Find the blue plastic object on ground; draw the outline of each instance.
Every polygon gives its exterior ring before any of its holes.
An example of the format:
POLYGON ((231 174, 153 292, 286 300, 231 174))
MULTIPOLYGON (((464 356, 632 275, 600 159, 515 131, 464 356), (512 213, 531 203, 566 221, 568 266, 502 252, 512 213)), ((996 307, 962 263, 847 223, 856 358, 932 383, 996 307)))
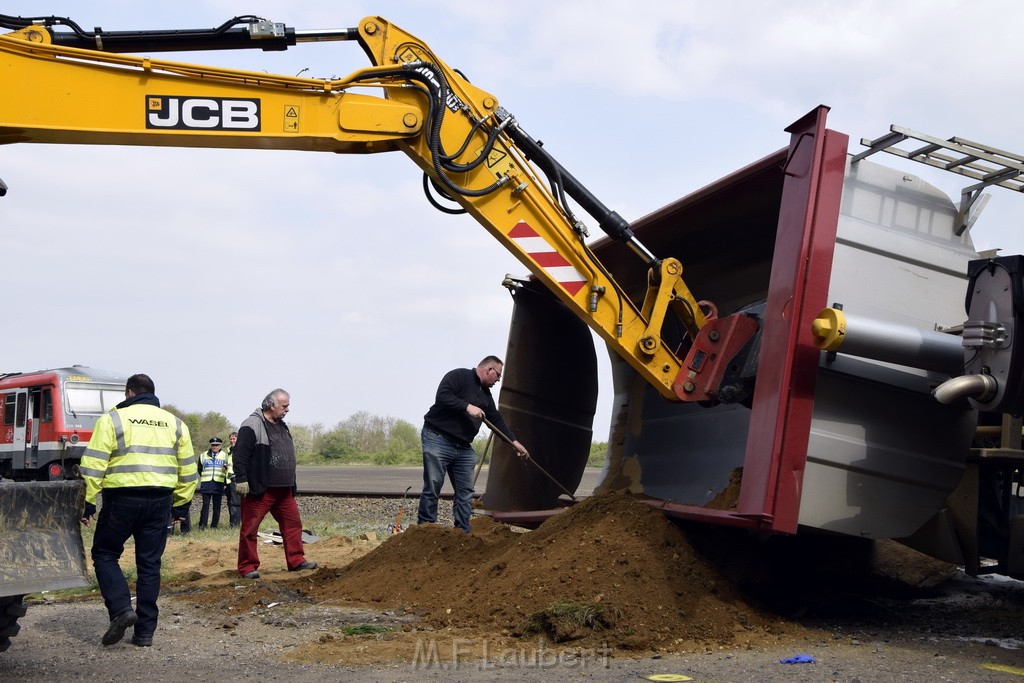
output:
POLYGON ((782 664, 816 663, 816 660, 812 656, 805 654, 798 654, 798 655, 788 658, 780 660, 781 665, 782 664))

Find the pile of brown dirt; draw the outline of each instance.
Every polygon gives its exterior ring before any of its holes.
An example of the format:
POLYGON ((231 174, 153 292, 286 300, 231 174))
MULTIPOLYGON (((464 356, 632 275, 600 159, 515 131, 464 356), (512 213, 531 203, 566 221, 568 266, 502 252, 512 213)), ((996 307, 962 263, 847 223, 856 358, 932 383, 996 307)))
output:
POLYGON ((302 593, 319 601, 350 600, 393 608, 409 608, 434 627, 488 628, 507 635, 545 638, 555 642, 591 643, 638 651, 717 645, 740 646, 800 635, 803 629, 759 610, 750 604, 695 551, 681 531, 660 513, 628 493, 597 495, 548 520, 535 531, 520 534, 485 517, 474 519, 471 533, 432 525, 414 526, 344 568, 318 571, 315 581, 305 583, 302 593))
POLYGON ((739 497, 742 481, 743 467, 732 469, 729 478, 729 484, 704 506, 709 509, 726 510, 736 510, 738 507, 739 497))

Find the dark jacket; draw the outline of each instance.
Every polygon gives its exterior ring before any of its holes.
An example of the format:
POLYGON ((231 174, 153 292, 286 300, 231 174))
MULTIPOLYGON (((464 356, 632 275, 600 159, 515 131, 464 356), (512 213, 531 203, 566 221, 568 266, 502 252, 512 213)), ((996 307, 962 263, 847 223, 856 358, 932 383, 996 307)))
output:
POLYGON ((489 389, 482 385, 475 369, 469 368, 460 368, 448 372, 441 380, 435 398, 435 402, 424 416, 424 424, 434 431, 446 436, 455 443, 465 447, 470 447, 482 424, 482 420, 470 417, 466 411, 468 404, 475 405, 483 410, 487 419, 511 440, 515 441, 515 436, 510 429, 497 409, 489 389))
MULTIPOLYGON (((257 409, 241 424, 232 456, 236 482, 249 482, 249 495, 261 495, 267 490, 270 477, 271 448, 262 411, 257 409)), ((287 426, 282 420, 281 424, 290 435, 287 426)))

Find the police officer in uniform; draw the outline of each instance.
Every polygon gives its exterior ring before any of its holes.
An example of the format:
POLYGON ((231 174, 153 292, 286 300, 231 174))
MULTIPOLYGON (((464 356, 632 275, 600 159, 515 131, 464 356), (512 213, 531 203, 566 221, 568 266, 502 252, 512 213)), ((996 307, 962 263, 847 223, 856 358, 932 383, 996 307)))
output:
POLYGON ((80 465, 86 484, 86 507, 82 522, 87 525, 96 511, 97 495, 102 491, 103 496, 92 547, 92 558, 97 579, 111 622, 102 639, 102 645, 109 646, 121 641, 127 629, 134 626, 133 644, 142 647, 151 645, 157 623, 161 560, 167 537, 167 525, 173 506, 182 506, 191 500, 199 478, 188 427, 171 413, 161 409, 152 380, 145 374, 136 374, 127 379, 124 401, 98 419, 80 465), (136 610, 132 610, 130 589, 119 564, 126 540, 134 537, 137 573, 136 610))
POLYGON ((221 514, 222 499, 226 491, 229 474, 229 461, 228 456, 222 449, 223 441, 218 437, 214 436, 209 441, 209 449, 200 456, 198 464, 200 477, 199 490, 202 497, 202 505, 200 513, 199 526, 201 530, 206 529, 209 521, 209 528, 218 528, 221 514))

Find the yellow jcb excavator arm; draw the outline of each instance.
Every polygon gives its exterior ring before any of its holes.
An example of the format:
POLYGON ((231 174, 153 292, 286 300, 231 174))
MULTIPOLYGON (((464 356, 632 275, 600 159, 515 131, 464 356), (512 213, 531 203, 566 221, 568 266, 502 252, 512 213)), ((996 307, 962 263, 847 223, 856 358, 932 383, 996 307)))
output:
MULTIPOLYGON (((713 400, 722 365, 755 333, 757 322, 741 316, 727 325, 711 325, 682 278, 683 268, 678 259, 657 259, 636 241, 626 221, 606 208, 548 154, 490 94, 478 88, 435 56, 425 43, 380 17, 365 17, 356 29, 307 34, 309 40, 358 40, 374 65, 340 79, 322 80, 203 66, 121 54, 126 51, 193 50, 215 47, 176 30, 168 45, 136 39, 143 33, 82 32, 72 21, 51 17, 27 20, 0 15, 0 25, 18 29, 0 36, 0 143, 24 142, 302 150, 357 154, 402 150, 424 170, 435 190, 460 205, 669 400, 713 400), (586 230, 570 211, 565 195, 572 197, 611 236, 624 242, 650 266, 649 287, 644 303, 638 308, 585 245, 586 230), (679 316, 692 342, 685 360, 661 340, 661 328, 670 309, 679 316), (74 35, 52 29, 60 22, 75 28, 74 35), (546 175, 550 186, 542 182, 537 167, 546 175)), ((244 29, 216 30, 218 38, 232 32, 259 48, 261 37, 302 42, 293 30, 256 17, 237 17, 244 29)))

